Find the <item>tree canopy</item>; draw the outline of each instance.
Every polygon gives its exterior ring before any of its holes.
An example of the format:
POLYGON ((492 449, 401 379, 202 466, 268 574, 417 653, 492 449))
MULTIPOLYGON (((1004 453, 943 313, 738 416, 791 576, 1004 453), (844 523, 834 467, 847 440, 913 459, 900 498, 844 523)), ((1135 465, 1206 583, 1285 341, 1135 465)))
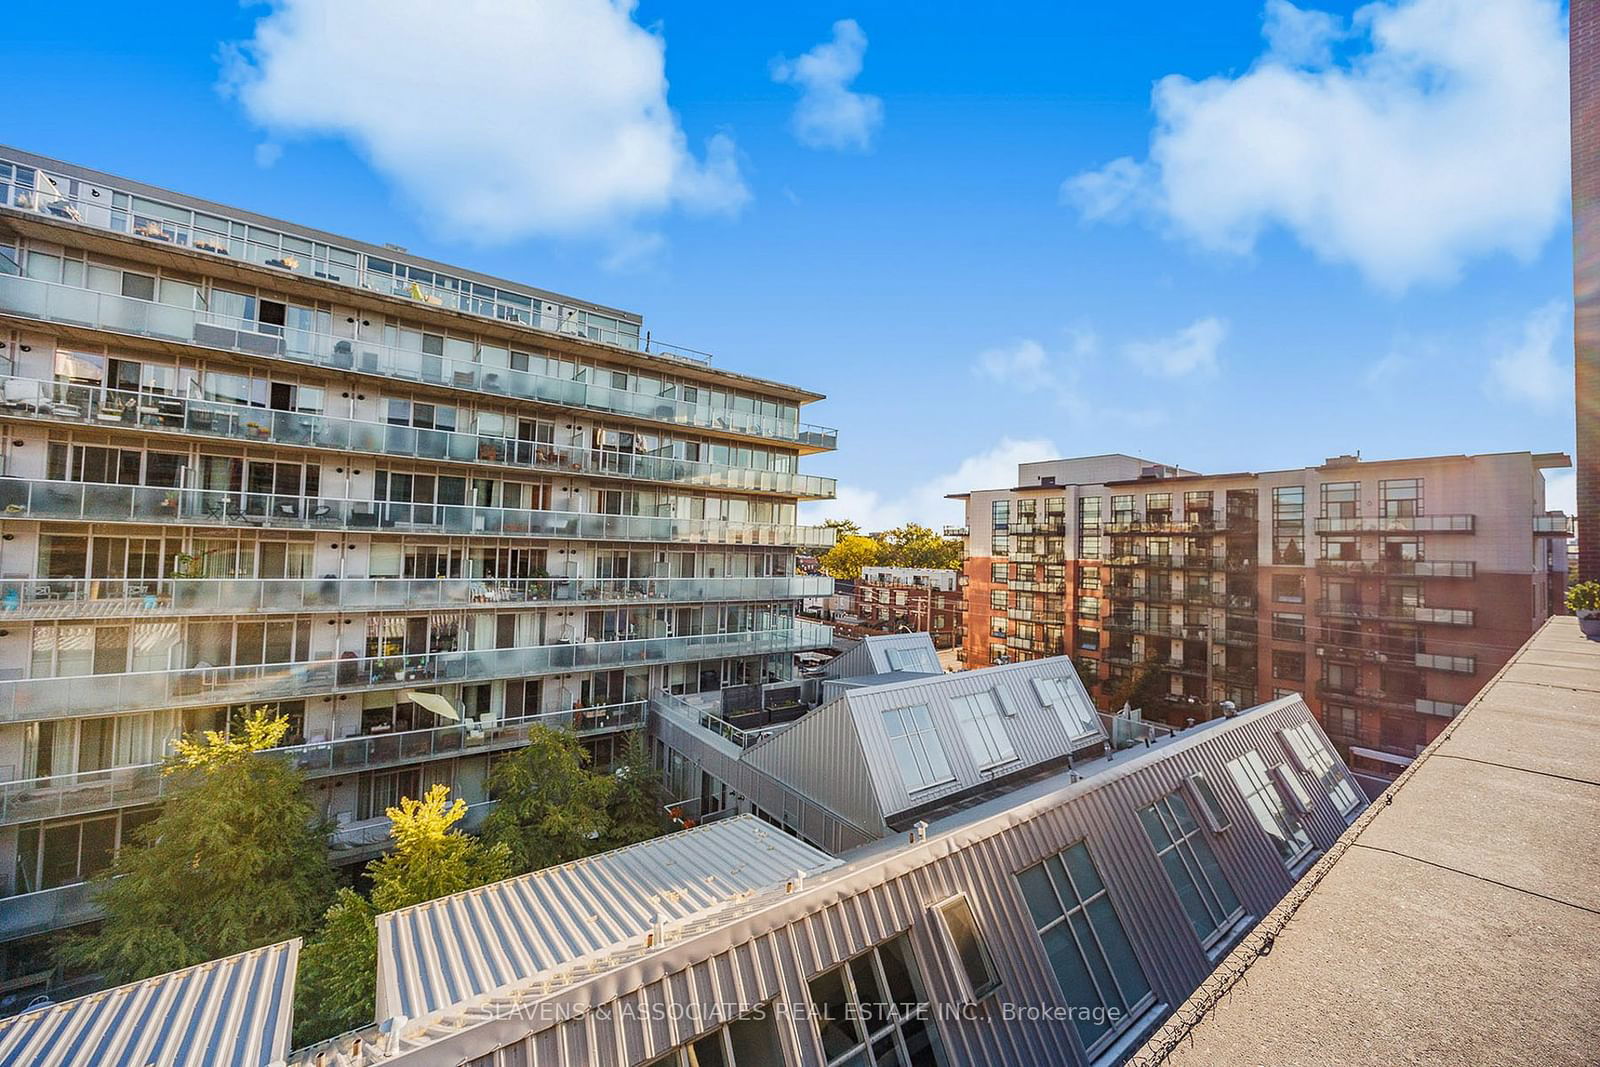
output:
POLYGON ((257 754, 281 743, 289 721, 258 708, 233 737, 214 731, 182 740, 163 770, 175 784, 159 815, 126 840, 109 870, 95 880, 92 890, 106 917, 95 932, 65 941, 59 953, 65 966, 98 972, 113 984, 137 980, 312 932, 333 894, 325 829, 303 787, 302 774, 287 760, 257 754))
POLYGON ((882 566, 928 569, 959 569, 963 558, 963 546, 961 540, 944 537, 932 529, 913 522, 881 533, 864 535, 857 524, 849 520, 825 520, 824 525, 838 529, 838 539, 833 547, 819 557, 819 563, 826 572, 837 579, 858 580, 864 567, 882 566))
POLYGON ((455 829, 468 810, 464 799, 457 797, 451 802, 447 785, 435 785, 420 799, 405 798, 388 811, 394 849, 365 866, 371 884, 370 897, 344 887, 326 913, 321 933, 302 952, 297 995, 295 1043, 302 1046, 374 1021, 377 956, 376 916, 380 913, 418 904, 509 877, 513 873, 507 847, 487 844, 455 829))
POLYGON ((485 840, 506 846, 516 871, 530 871, 576 859, 598 850, 612 825, 608 812, 617 780, 588 770, 589 755, 573 733, 540 726, 531 727, 526 745, 501 758, 489 775, 488 784, 495 803, 482 828, 485 840))
POLYGON ((633 731, 613 769, 614 785, 607 809, 610 824, 604 836, 605 847, 614 848, 655 837, 671 828, 664 811, 667 800, 660 775, 652 764, 649 750, 642 731, 633 731))

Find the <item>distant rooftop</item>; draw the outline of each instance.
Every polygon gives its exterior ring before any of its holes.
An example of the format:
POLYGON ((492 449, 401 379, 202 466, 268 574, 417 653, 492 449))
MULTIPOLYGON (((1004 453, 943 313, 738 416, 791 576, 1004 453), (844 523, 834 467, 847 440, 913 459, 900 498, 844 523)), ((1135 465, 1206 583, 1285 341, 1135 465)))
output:
POLYGON ((1600 645, 1583 639, 1572 617, 1552 618, 1367 812, 1130 1062, 1153 1065, 1387 1063, 1591 1065, 1600 1046, 1600 1019, 1593 1007, 1600 976, 1600 645))

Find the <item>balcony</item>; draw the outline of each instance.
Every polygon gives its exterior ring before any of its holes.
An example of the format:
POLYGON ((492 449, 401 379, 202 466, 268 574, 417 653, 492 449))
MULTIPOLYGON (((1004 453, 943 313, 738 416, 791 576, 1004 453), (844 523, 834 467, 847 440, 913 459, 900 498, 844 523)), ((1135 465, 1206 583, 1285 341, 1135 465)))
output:
POLYGON ((1463 578, 1470 579, 1475 577, 1475 561, 1427 560, 1355 558, 1343 559, 1321 558, 1316 561, 1316 569, 1322 573, 1359 576, 1368 575, 1415 577, 1463 578))
POLYGON ((224 439, 256 444, 313 448, 432 462, 447 461, 557 475, 656 482, 749 493, 771 493, 809 499, 831 499, 835 480, 785 471, 767 471, 655 455, 533 442, 499 436, 372 422, 329 416, 13 377, 0 377, 0 415, 41 421, 224 439))
POLYGON ((429 688, 442 684, 611 669, 730 657, 780 654, 826 647, 833 641, 831 628, 797 620, 792 625, 734 633, 626 638, 512 648, 361 657, 351 654, 299 663, 207 667, 73 677, 0 679, 0 723, 172 708, 221 705, 393 688, 429 688))
POLYGON ((1045 535, 1064 536, 1066 529, 1066 521, 1064 516, 1048 517, 1041 520, 1032 520, 1012 521, 1009 525, 1009 533, 1013 536, 1026 536, 1045 535))
POLYGON ((1560 513, 1549 513, 1545 515, 1537 515, 1533 517, 1533 531, 1535 535, 1566 537, 1572 534, 1573 523, 1570 517, 1560 513))
POLYGON ((1169 516, 1152 516, 1134 519, 1122 519, 1107 523, 1103 532, 1110 535, 1127 534, 1207 534, 1220 532, 1226 528, 1219 524, 1213 514, 1190 514, 1181 519, 1169 516))
MULTIPOLYGON (((260 758, 284 758, 310 777, 329 776, 520 747, 535 726, 571 731, 583 737, 636 728, 644 723, 646 702, 638 701, 615 705, 550 712, 498 721, 476 722, 378 735, 365 735, 266 750, 260 758)), ((150 764, 0 783, 0 825, 62 817, 157 802, 169 793, 174 779, 161 773, 163 763, 150 764)))
POLYGON ((1214 634, 1213 638, 1216 642, 1225 646, 1255 648, 1259 643, 1259 636, 1257 632, 1252 630, 1229 629, 1214 634))
POLYGON ((575 603, 591 606, 661 602, 769 601, 828 596, 834 591, 832 577, 793 575, 756 578, 620 578, 466 579, 336 578, 312 579, 0 579, 0 618, 64 619, 431 609, 575 603))
POLYGON ((833 528, 760 523, 734 523, 715 520, 561 512, 445 504, 420 504, 158 487, 0 478, 0 518, 204 526, 366 531, 386 530, 444 535, 519 536, 562 539, 646 541, 697 544, 826 547, 834 542, 833 528))
POLYGON ((1319 534, 1424 532, 1441 533, 1475 533, 1475 515, 1467 514, 1451 515, 1326 517, 1314 519, 1314 531, 1319 534))
POLYGON ((0 940, 8 941, 35 934, 58 930, 98 918, 102 914, 92 897, 94 886, 92 882, 78 882, 49 889, 7 897, 0 899, 0 940))
POLYGON ((508 358, 504 349, 481 348, 476 359, 456 359, 335 334, 283 327, 12 275, 0 275, 0 313, 55 323, 317 367, 343 374, 355 373, 491 396, 629 417, 682 428, 692 428, 794 444, 810 452, 837 448, 837 430, 784 418, 615 389, 597 383, 569 380, 501 365, 508 358))
POLYGON ((1334 682, 1324 679, 1316 682, 1316 693, 1319 698, 1345 704, 1364 704, 1394 710, 1415 711, 1419 698, 1414 695, 1402 695, 1362 686, 1358 683, 1334 682))
POLYGON ((947 525, 943 527, 942 534, 945 538, 958 539, 963 539, 970 536, 970 529, 966 526, 957 526, 947 525))
POLYGON ((1338 617, 1371 619, 1469 627, 1475 625, 1475 610, 1432 607, 1399 602, 1383 603, 1356 602, 1324 599, 1317 602, 1317 609, 1320 614, 1338 617))

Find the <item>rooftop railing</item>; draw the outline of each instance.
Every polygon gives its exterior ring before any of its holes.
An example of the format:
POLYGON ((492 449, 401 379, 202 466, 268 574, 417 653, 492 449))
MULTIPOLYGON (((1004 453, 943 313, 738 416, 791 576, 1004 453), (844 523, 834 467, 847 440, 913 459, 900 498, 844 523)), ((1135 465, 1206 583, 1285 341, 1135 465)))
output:
POLYGON ((699 488, 814 498, 832 497, 835 480, 785 471, 771 471, 651 454, 528 441, 498 435, 380 423, 333 416, 25 378, 5 377, 0 378, 0 413, 53 422, 204 436, 257 444, 315 448, 421 460, 502 466, 545 473, 664 482, 699 488))
MULTIPOLYGON (((499 720, 469 721, 433 728, 339 738, 264 750, 260 758, 285 758, 309 777, 356 772, 521 746, 535 726, 573 731, 583 737, 642 726, 647 702, 635 702, 548 712, 499 720)), ((162 774, 163 762, 0 782, 0 825, 83 814, 157 802, 169 794, 178 779, 162 774)))
POLYGON ((677 578, 302 578, 298 579, 210 578, 113 579, 103 578, 0 578, 0 621, 7 617, 45 619, 429 609, 537 605, 546 603, 633 604, 644 602, 708 602, 785 600, 830 595, 834 585, 832 577, 792 575, 767 577, 677 578))
POLYGON ((83 676, 0 680, 0 723, 183 707, 235 704, 384 688, 419 687, 465 682, 802 651, 830 645, 831 628, 797 620, 789 625, 745 632, 680 636, 628 637, 516 648, 357 657, 354 653, 306 662, 257 665, 197 666, 192 668, 83 676))
POLYGON ((695 544, 827 547, 836 535, 832 527, 805 527, 774 523, 739 523, 720 520, 582 513, 449 504, 366 501, 344 498, 10 478, 0 477, 0 518, 302 529, 405 532, 460 536, 521 536, 558 539, 646 541, 695 544))
POLYGON ((0 275, 0 313, 318 367, 337 372, 371 374, 397 381, 432 385, 494 397, 529 400, 556 406, 638 418, 669 425, 758 437, 823 450, 837 447, 837 430, 768 415, 618 389, 597 383, 567 379, 511 367, 505 353, 495 349, 494 362, 454 358, 388 345, 377 341, 277 325, 14 275, 0 275))

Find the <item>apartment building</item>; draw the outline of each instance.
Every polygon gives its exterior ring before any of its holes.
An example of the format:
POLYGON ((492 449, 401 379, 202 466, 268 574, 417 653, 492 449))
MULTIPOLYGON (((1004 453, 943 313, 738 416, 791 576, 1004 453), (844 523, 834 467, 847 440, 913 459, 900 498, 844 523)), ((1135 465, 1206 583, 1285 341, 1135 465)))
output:
POLYGON ((385 807, 442 781, 480 808, 490 762, 539 722, 577 729, 604 766, 620 733, 640 727, 649 692, 782 691, 794 685, 793 653, 830 644, 828 628, 795 620, 799 599, 831 591, 831 578, 796 574, 795 555, 831 544, 832 532, 796 525, 797 501, 832 497, 834 481, 799 472, 800 457, 834 448, 837 434, 799 417, 820 394, 724 369, 702 354, 657 343, 635 315, 3 147, 0 151, 0 841, 0 996, 27 997, 47 972, 50 935, 93 916, 83 884, 154 811, 163 787, 157 763, 183 732, 229 729, 244 710, 266 705, 290 718, 289 754, 309 775, 339 863, 367 860, 387 839, 385 807))
POLYGON ((964 604, 959 572, 945 568, 866 567, 855 582, 839 582, 833 596, 807 602, 808 615, 838 621, 863 634, 927 632, 938 649, 956 648, 961 644, 960 627, 964 604))
POLYGON ((1355 771, 1389 779, 1438 733, 1548 615, 1559 610, 1566 579, 1569 518, 1545 511, 1543 470, 1570 466, 1566 455, 1523 452, 1372 461, 1343 455, 1314 468, 1204 476, 1125 455, 1022 465, 1016 487, 961 494, 967 508, 967 636, 962 653, 968 667, 1069 653, 1102 705, 1124 692, 1130 675, 1155 671, 1162 699, 1144 712, 1171 722, 1213 717, 1224 700, 1242 706, 1300 691, 1355 771))

